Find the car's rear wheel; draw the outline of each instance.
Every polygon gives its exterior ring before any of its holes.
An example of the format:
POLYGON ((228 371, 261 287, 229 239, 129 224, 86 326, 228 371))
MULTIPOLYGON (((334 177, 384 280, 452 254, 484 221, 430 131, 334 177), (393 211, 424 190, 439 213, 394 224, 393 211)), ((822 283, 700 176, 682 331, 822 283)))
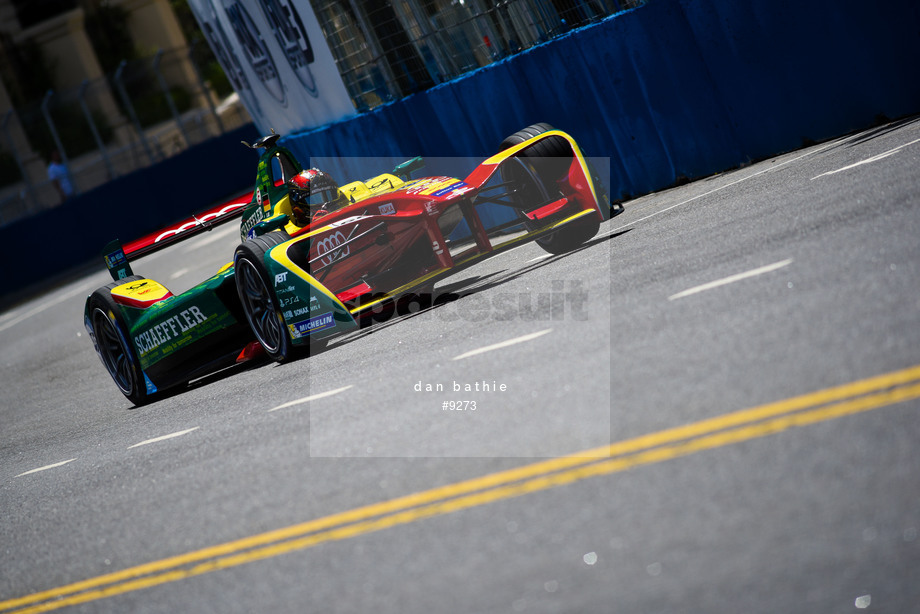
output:
MULTIPOLYGON (((502 176, 505 181, 513 181, 518 188, 514 198, 523 206, 549 201, 548 185, 552 189, 554 182, 562 177, 568 169, 572 158, 572 148, 563 137, 553 136, 540 141, 516 154, 514 160, 502 166, 502 176)), ((592 215, 563 226, 548 235, 535 239, 538 245, 550 254, 561 254, 575 249, 593 237, 599 231, 600 223, 596 216, 592 215)), ((502 151, 553 129, 550 124, 538 123, 527 127, 504 139, 498 148, 502 151)), ((526 218, 524 224, 528 230, 535 230, 539 226, 526 218)))
POLYGON ((119 314, 120 307, 113 300, 109 291, 114 286, 130 282, 132 277, 99 289, 91 295, 87 311, 97 350, 104 366, 121 392, 133 403, 139 407, 150 399, 140 365, 128 341, 128 329, 119 314))
POLYGON ((270 358, 278 362, 283 362, 291 357, 293 346, 264 261, 265 255, 270 249, 287 240, 287 235, 280 233, 269 233, 263 236, 245 242, 237 248, 234 259, 236 285, 241 304, 251 330, 270 358))

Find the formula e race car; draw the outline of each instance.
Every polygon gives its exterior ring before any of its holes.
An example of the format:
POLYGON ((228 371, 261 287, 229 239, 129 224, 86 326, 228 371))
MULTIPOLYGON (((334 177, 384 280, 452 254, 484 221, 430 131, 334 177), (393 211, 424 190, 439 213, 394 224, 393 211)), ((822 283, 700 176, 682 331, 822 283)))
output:
POLYGON ((153 394, 262 354, 278 362, 291 358, 297 349, 322 346, 329 338, 361 327, 409 295, 432 304, 431 290, 439 279, 497 252, 533 239, 549 253, 558 254, 577 248, 596 234, 600 223, 611 215, 610 200, 572 136, 544 124, 535 124, 503 140, 499 153, 480 163, 464 180, 443 176, 411 179, 425 162, 414 158, 379 176, 339 186, 320 169, 304 169, 291 152, 278 144, 279 135, 272 134, 247 147, 261 151, 255 188, 249 202, 222 206, 124 247, 117 240, 106 247, 105 261, 115 281, 94 291, 86 300, 84 322, 101 360, 123 394, 137 406, 148 401, 153 394), (241 214, 241 240, 230 264, 188 291, 175 296, 157 281, 134 275, 129 261, 202 229, 241 214), (488 228, 478 211, 483 205, 511 212, 508 220, 488 228))

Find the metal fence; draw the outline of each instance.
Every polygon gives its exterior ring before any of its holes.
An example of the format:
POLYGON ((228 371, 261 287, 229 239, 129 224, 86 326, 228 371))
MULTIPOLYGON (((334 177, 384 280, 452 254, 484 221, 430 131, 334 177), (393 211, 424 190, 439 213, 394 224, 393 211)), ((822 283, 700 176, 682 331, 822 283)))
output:
MULTIPOLYGON (((214 58, 202 42, 187 48, 162 51, 151 57, 123 63, 111 74, 66 92, 48 92, 43 99, 0 116, 0 226, 62 202, 44 171, 52 151, 59 151, 77 193, 168 157, 206 139, 251 121, 236 97, 219 103, 201 70, 202 57, 214 58), (27 135, 27 145, 16 135, 27 135)), ((346 86, 359 112, 441 83, 618 12, 646 3, 642 0, 310 0, 346 86)))
POLYGON ((66 91, 48 91, 43 99, 10 111, 0 118, 0 152, 4 152, 7 186, 0 186, 0 226, 61 203, 61 198, 44 171, 53 151, 57 151, 66 167, 76 194, 169 157, 191 146, 251 121, 235 94, 220 102, 195 61, 196 51, 194 47, 157 52, 154 56, 119 64, 118 70, 104 78, 83 82, 80 87, 66 91), (20 181, 10 181, 11 174, 20 181))
POLYGON ((563 34, 570 30, 644 3, 645 0, 439 0, 311 0, 346 86, 358 110, 365 110, 448 80, 563 34))

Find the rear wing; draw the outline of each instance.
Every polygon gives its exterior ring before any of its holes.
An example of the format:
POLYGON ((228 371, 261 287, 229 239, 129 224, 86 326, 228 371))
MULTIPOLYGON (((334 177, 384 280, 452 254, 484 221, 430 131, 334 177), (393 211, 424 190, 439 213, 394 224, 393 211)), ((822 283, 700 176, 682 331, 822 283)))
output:
POLYGON ((251 192, 233 199, 140 238, 125 244, 124 249, 125 254, 131 261, 172 244, 183 240, 240 216, 244 208, 251 202, 254 193, 251 192))
POLYGON ((191 237, 197 234, 233 219, 240 218, 245 208, 256 200, 262 205, 262 196, 276 197, 266 186, 262 187, 262 194, 258 193, 260 181, 270 168, 269 159, 279 152, 285 152, 291 159, 289 166, 297 166, 293 170, 298 171, 300 167, 291 154, 276 144, 281 137, 272 130, 272 134, 263 137, 252 144, 242 141, 243 145, 254 150, 265 150, 260 153, 256 184, 253 190, 171 225, 122 245, 118 240, 110 242, 104 249, 104 256, 107 267, 116 281, 132 273, 129 262, 191 237))
POLYGON ((211 229, 226 222, 240 217, 244 208, 252 201, 253 193, 249 192, 185 219, 122 245, 121 241, 115 240, 106 245, 102 252, 106 265, 112 276, 116 281, 133 274, 129 263, 142 257, 211 229))

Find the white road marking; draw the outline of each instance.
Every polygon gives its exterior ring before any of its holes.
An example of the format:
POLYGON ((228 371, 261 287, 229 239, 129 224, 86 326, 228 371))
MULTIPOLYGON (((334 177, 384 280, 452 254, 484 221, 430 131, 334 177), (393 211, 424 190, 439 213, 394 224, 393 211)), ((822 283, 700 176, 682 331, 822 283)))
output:
POLYGON ((811 180, 838 173, 867 164, 875 162, 895 154, 899 152, 902 149, 912 144, 920 142, 920 138, 877 155, 853 164, 831 171, 820 174, 812 178, 811 180))
POLYGON ((728 183, 724 185, 671 206, 613 229, 604 235, 601 235, 597 238, 605 238, 613 235, 640 222, 647 220, 670 210, 708 196, 766 173, 771 172, 779 168, 820 152, 837 145, 839 141, 838 139, 819 148, 781 163, 774 165, 742 178, 728 183))
POLYGON ((551 332, 554 329, 548 329, 541 331, 495 344, 466 352, 453 358, 452 360, 458 360, 470 357, 476 355, 532 340, 551 332))
POLYGON ((283 404, 268 410, 270 412, 278 410, 296 405, 305 403, 334 395, 340 393, 353 387, 352 384, 341 388, 317 394, 300 399, 289 402, 283 404))
POLYGON ((533 262, 548 258, 552 256, 552 254, 546 254, 542 255, 527 261, 527 263, 533 262))
POLYGON ((668 300, 674 300, 718 287, 773 271, 786 266, 792 263, 793 259, 788 259, 783 261, 731 276, 688 289, 668 297, 668 300))
POLYGON ((194 427, 189 429, 155 438, 143 441, 128 447, 130 449, 178 437, 185 435, 198 429, 200 427, 194 427))
POLYGON ((41 467, 19 474, 14 477, 19 477, 51 469, 65 465, 76 460, 75 458, 64 461, 41 467))

